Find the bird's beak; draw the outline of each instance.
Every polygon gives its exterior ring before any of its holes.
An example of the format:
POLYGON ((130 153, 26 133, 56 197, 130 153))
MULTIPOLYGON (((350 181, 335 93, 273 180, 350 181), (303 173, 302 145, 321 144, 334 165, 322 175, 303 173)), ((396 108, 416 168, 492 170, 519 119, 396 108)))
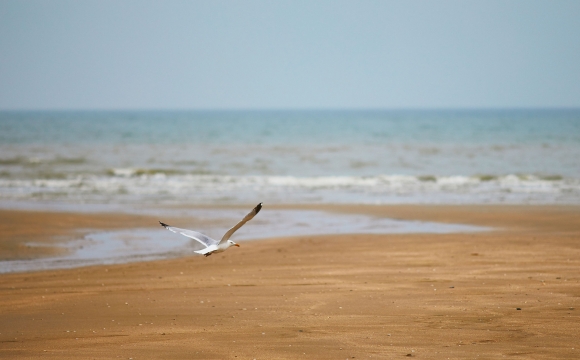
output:
POLYGON ((240 247, 240 245, 236 243, 235 246, 240 247))

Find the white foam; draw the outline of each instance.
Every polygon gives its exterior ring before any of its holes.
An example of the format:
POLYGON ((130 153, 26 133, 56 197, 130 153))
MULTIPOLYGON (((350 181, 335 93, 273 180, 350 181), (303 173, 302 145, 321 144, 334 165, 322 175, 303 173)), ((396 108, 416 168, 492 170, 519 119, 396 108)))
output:
POLYGON ((257 198, 280 203, 305 203, 320 202, 343 203, 403 203, 407 202, 446 203, 563 203, 580 204, 580 179, 570 178, 559 178, 552 180, 533 175, 508 175, 481 179, 475 176, 456 176, 422 177, 402 175, 298 177, 292 176, 261 176, 197 175, 189 174, 169 175, 164 173, 135 175, 134 169, 120 169, 117 176, 76 176, 63 179, 0 179, 0 200, 27 200, 32 199, 104 202, 209 203, 217 202, 244 203, 257 198))

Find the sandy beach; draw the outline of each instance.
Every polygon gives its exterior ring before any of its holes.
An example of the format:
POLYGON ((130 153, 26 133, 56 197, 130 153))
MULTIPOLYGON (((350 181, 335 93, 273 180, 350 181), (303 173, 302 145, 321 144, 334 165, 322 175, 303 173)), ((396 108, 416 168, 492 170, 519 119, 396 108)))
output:
MULTIPOLYGON (((489 226, 495 230, 464 234, 329 235, 271 239, 244 243, 238 248, 206 258, 199 256, 148 262, 0 275, 0 358, 111 359, 345 359, 415 357, 425 359, 580 359, 580 206, 417 206, 309 206, 292 207, 385 216, 394 218, 489 226)), ((32 239, 49 244, 65 239, 81 229, 155 227, 157 219, 141 216, 110 214, 80 214, 5 210, 0 213, 0 255, 4 260, 48 256, 59 250, 47 245, 43 251, 23 245, 32 239)))
POLYGON ((0 360, 23 359, 164 359, 268 360, 289 359, 491 359, 580 359, 580 51, 580 1, 422 1, 420 5, 406 1, 80 1, 0 0, 0 360))

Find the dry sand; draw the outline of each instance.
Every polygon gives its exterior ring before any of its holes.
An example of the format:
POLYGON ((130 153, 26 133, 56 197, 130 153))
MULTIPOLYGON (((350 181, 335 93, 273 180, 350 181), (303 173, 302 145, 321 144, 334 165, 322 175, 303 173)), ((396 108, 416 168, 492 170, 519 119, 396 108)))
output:
MULTIPOLYGON (((580 359, 580 206, 310 206, 333 211, 346 211, 402 218, 493 226, 495 231, 468 234, 344 235, 302 237, 242 243, 242 247, 212 256, 42 272, 0 275, 0 358, 109 359, 347 359, 415 357, 425 359, 580 359)), ((0 253, 3 259, 42 256, 22 244, 29 239, 50 242, 72 236, 78 229, 153 225, 157 219, 126 215, 61 214, 34 212, 1 211, 0 216, 0 253)))

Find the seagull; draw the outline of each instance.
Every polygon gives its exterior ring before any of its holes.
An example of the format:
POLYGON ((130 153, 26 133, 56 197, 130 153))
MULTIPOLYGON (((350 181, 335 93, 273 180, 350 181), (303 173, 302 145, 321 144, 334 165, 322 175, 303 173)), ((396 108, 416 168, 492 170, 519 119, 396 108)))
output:
POLYGON ((239 222, 233 227, 227 231, 220 241, 211 238, 201 233, 195 231, 173 227, 160 221, 158 222, 168 230, 174 233, 177 233, 197 241, 206 247, 205 248, 194 252, 203 255, 206 257, 214 253, 222 252, 233 246, 241 246, 229 239, 233 234, 236 231, 255 216, 262 209, 262 203, 260 203, 239 222))

